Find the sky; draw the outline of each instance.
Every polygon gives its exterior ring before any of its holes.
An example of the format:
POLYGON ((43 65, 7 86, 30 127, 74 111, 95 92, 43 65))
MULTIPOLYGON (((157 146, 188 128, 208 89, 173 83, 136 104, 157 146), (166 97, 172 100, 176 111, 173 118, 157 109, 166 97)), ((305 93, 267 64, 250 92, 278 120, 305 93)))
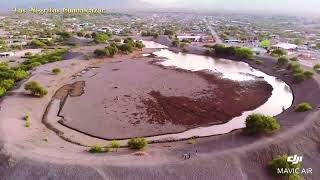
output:
POLYGON ((124 9, 129 8, 145 8, 164 9, 168 8, 173 9, 178 9, 207 10, 223 10, 245 12, 245 11, 256 12, 269 12, 285 14, 287 13, 294 14, 320 14, 320 0, 0 0, 1 4, 0 9, 2 10, 7 9, 11 9, 15 7, 23 7, 38 6, 42 8, 56 7, 63 8, 64 6, 77 8, 80 7, 89 7, 112 8, 120 8, 124 9))

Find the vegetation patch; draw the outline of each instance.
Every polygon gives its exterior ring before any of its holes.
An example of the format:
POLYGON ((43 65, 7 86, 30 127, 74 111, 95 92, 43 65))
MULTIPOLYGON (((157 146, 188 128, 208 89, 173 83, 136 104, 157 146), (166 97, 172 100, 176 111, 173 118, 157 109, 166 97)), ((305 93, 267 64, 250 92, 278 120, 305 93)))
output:
POLYGON ((90 153, 105 153, 110 151, 110 149, 108 148, 106 148, 99 144, 94 144, 96 145, 91 146, 89 150, 90 153))
POLYGON ((303 102, 305 103, 300 103, 296 109, 294 110, 297 112, 304 112, 312 110, 313 108, 311 104, 307 103, 303 102))
POLYGON ((148 141, 144 138, 133 138, 129 140, 128 143, 128 147, 131 149, 140 150, 145 149, 148 145, 148 141))
POLYGON ((285 169, 299 169, 302 167, 301 163, 294 164, 290 162, 288 162, 288 156, 286 155, 281 155, 283 156, 278 156, 278 157, 274 159, 270 162, 269 163, 267 167, 270 174, 277 176, 283 176, 288 178, 289 179, 297 179, 297 180, 301 178, 299 174, 297 174, 294 172, 284 171, 284 173, 279 173, 278 170, 285 169))
POLYGON ((253 115, 249 115, 246 119, 246 126, 243 131, 249 134, 254 134, 263 133, 272 132, 280 128, 280 125, 276 119, 272 117, 261 114, 251 114, 253 115))
POLYGON ((34 81, 29 81, 31 82, 26 83, 24 89, 25 87, 25 90, 30 92, 31 95, 39 97, 43 97, 43 96, 47 95, 48 92, 46 88, 42 87, 38 82, 34 81))

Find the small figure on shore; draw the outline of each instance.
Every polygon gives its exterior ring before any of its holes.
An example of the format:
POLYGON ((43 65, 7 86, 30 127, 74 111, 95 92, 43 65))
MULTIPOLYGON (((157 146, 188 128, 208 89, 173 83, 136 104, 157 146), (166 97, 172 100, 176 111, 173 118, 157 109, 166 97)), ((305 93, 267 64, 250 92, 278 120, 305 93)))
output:
POLYGON ((189 151, 188 155, 188 159, 192 158, 191 157, 191 153, 189 151))
POLYGON ((185 161, 186 160, 188 155, 186 152, 184 155, 183 153, 183 157, 185 161))

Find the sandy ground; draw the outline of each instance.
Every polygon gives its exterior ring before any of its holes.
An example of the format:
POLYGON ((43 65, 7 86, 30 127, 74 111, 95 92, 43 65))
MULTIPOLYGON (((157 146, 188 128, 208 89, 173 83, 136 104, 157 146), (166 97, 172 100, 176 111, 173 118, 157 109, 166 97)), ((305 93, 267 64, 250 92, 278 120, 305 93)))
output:
POLYGON ((94 155, 86 152, 87 148, 73 144, 63 140, 52 131, 48 130, 42 123, 42 116, 54 93, 61 86, 66 83, 67 79, 87 66, 89 61, 70 60, 42 66, 34 73, 31 79, 36 80, 48 86, 49 90, 48 96, 42 99, 28 97, 23 92, 22 88, 16 90, 5 97, 1 104, 2 108, 0 115, 0 177, 5 180, 40 179, 137 179, 197 179, 201 180, 214 179, 230 180, 235 179, 275 179, 266 173, 265 167, 268 161, 277 155, 283 153, 304 155, 303 166, 314 170, 312 175, 304 175, 305 179, 316 180, 320 175, 319 167, 320 163, 320 134, 320 111, 316 108, 312 111, 304 113, 295 113, 294 108, 299 102, 306 101, 312 103, 317 108, 320 104, 319 88, 320 80, 319 75, 298 85, 292 83, 292 79, 284 76, 283 72, 277 72, 273 69, 275 62, 269 59, 262 59, 266 63, 261 67, 252 62, 248 62, 253 66, 267 73, 281 78, 291 86, 295 97, 292 107, 277 117, 282 125, 282 129, 273 135, 254 137, 243 136, 239 130, 225 135, 198 139, 196 145, 190 145, 183 141, 179 142, 156 144, 150 145, 146 156, 135 156, 134 152, 124 149, 111 153, 94 155), (50 74, 48 70, 57 66, 64 68, 63 73, 57 76, 50 74), (21 119, 26 113, 30 113, 32 126, 28 128, 24 127, 25 122, 21 119), (191 152, 193 157, 189 160, 183 160, 181 156, 186 152, 191 152))

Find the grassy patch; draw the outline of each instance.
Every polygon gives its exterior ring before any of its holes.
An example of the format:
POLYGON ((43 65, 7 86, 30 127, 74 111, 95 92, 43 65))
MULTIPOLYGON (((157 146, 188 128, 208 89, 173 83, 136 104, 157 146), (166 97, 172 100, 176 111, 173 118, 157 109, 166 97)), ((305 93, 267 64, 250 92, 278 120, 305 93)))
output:
POLYGON ((303 102, 305 103, 300 103, 296 109, 294 110, 297 112, 304 112, 312 110, 313 108, 311 104, 307 103, 303 102))

